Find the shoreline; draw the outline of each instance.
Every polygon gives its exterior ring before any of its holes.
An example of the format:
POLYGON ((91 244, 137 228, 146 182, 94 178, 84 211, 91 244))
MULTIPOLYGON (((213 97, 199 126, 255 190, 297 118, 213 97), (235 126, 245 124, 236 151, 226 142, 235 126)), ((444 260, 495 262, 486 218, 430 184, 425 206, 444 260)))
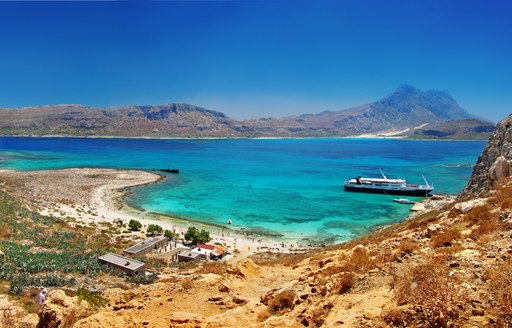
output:
MULTIPOLYGON (((277 232, 247 230, 225 224, 212 223, 160 213, 152 212, 137 208, 127 202, 126 197, 135 188, 157 183, 172 177, 152 171, 93 168, 56 169, 55 170, 33 171, 0 170, 0 175, 17 195, 24 199, 36 211, 43 215, 51 215, 65 219, 72 218, 78 223, 86 224, 107 222, 113 224, 121 222, 126 226, 131 219, 139 220, 144 228, 152 224, 156 224, 183 237, 188 227, 192 226, 209 231, 213 243, 223 244, 231 253, 236 254, 237 260, 259 252, 275 251, 289 253, 303 252, 328 244, 327 239, 321 240, 310 239, 307 235, 303 236, 287 235, 277 232)), ((367 231, 350 239, 332 242, 332 244, 342 243, 377 231, 390 224, 374 226, 367 231)), ((144 232, 140 231, 120 235, 133 241, 147 238, 144 232)), ((415 216, 418 212, 412 212, 402 220, 407 220, 415 216)), ((420 204, 430 203, 431 199, 423 200, 420 204)), ((423 205, 423 210, 431 210, 430 206, 423 205)), ((440 196, 441 199, 450 198, 440 196)))
POLYGON ((80 135, 0 135, 0 138, 65 138, 88 139, 119 139, 142 140, 165 140, 188 141, 194 141, 231 140, 296 140, 319 139, 388 139, 395 140, 418 141, 488 141, 488 139, 446 139, 424 138, 409 138, 406 136, 402 136, 392 135, 388 136, 379 134, 362 134, 364 135, 344 136, 322 136, 292 137, 245 137, 241 136, 235 137, 183 137, 171 136, 167 137, 147 136, 100 136, 96 135, 92 136, 80 135))
MULTIPOLYGON (((0 170, 0 176, 15 194, 25 200, 29 207, 42 215, 50 215, 64 219, 73 218, 76 224, 94 224, 109 223, 114 224, 120 221, 127 225, 131 219, 139 220, 144 228, 152 224, 157 224, 165 230, 169 230, 183 236, 190 225, 210 231, 211 243, 220 243, 230 252, 235 255, 234 260, 237 261, 259 252, 275 251, 281 253, 291 253, 304 252, 316 247, 301 244, 298 240, 291 240, 261 233, 258 234, 249 230, 245 231, 220 224, 210 224, 206 222, 176 217, 137 209, 129 205, 125 200, 126 195, 131 189, 159 182, 169 177, 150 171, 115 169, 80 168, 33 171, 0 170)), ((144 231, 138 231, 120 235, 134 241, 147 238, 144 231)))

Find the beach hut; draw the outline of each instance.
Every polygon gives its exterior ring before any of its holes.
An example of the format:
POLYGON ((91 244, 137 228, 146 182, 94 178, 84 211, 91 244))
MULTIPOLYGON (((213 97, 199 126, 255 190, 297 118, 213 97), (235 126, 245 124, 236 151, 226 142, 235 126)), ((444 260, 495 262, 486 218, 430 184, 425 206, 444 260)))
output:
POLYGON ((198 262, 202 258, 200 254, 192 252, 191 250, 184 250, 178 254, 178 261, 181 262, 198 262))
POLYGON ((143 275, 145 274, 145 264, 139 261, 113 253, 108 253, 98 258, 99 261, 107 265, 123 271, 130 275, 138 274, 143 275))
POLYGON ((149 238, 128 248, 123 251, 124 254, 132 256, 139 256, 144 255, 158 249, 162 248, 167 247, 168 243, 168 238, 161 236, 149 238))
POLYGON ((212 245, 198 243, 194 249, 192 249, 192 252, 195 253, 200 254, 203 259, 210 260, 211 258, 211 253, 215 250, 216 246, 212 245))

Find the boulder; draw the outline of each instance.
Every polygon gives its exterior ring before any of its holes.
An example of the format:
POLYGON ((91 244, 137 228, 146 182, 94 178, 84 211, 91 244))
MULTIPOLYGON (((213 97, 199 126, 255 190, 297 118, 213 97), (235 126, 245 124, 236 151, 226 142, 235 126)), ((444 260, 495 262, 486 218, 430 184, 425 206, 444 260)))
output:
POLYGON ((486 198, 480 198, 476 199, 458 203, 453 207, 462 213, 467 213, 476 207, 484 205, 488 202, 486 198))
POLYGON ((207 324, 204 317, 202 315, 185 312, 175 312, 171 314, 170 323, 170 327, 183 328, 206 328, 207 324))
POLYGON ((42 308, 42 311, 38 313, 39 321, 36 327, 37 328, 55 328, 59 327, 61 323, 61 319, 58 316, 56 311, 46 306, 42 308))
POLYGON ((512 172, 512 162, 508 160, 503 156, 499 156, 494 162, 491 166, 489 170, 489 179, 492 181, 494 188, 498 182, 502 180, 502 179, 510 176, 512 172))

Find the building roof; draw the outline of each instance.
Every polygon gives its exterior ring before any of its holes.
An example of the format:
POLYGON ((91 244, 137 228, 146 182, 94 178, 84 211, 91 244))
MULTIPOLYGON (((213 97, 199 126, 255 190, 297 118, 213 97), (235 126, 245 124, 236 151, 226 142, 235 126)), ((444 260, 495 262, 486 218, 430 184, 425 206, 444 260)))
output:
POLYGON ((192 250, 184 250, 177 255, 183 257, 195 258, 201 255, 195 252, 190 251, 192 250))
POLYGON ((155 237, 147 239, 144 241, 136 244, 124 250, 124 252, 132 254, 136 254, 154 246, 155 244, 168 239, 162 236, 158 236, 160 237, 155 237))
POLYGON ((217 256, 221 256, 223 253, 224 252, 222 247, 216 247, 212 253, 212 255, 217 256))
POLYGON ((198 243, 197 245, 196 243, 196 248, 204 249, 209 250, 213 250, 217 247, 215 245, 211 245, 198 243))
POLYGON ((203 255, 208 255, 214 251, 211 249, 201 248, 197 247, 193 249, 192 248, 192 252, 197 253, 203 255))
POLYGON ((99 260, 122 267, 135 271, 139 269, 144 266, 144 263, 133 259, 129 258, 113 253, 108 253, 98 258, 99 260))

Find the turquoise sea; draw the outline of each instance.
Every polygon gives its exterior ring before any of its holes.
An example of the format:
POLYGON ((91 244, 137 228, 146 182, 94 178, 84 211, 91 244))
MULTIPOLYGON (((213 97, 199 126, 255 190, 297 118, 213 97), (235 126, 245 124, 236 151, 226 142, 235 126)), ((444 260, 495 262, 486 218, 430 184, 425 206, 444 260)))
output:
POLYGON ((287 237, 342 241, 367 232, 374 227, 403 220, 409 213, 410 206, 394 203, 391 196, 351 193, 343 191, 343 181, 358 176, 379 176, 381 168, 388 177, 405 178, 411 183, 423 183, 422 175, 436 187, 435 193, 458 193, 465 185, 473 168, 459 165, 475 163, 485 144, 481 141, 414 141, 390 139, 297 139, 177 140, 62 138, 16 138, 0 137, 0 169, 35 170, 77 167, 99 167, 141 169, 147 170, 170 167, 180 169, 180 175, 170 175, 163 183, 137 188, 128 198, 129 204, 154 212, 213 223, 224 224, 230 217, 236 226, 252 230, 260 229, 282 233, 287 237))

